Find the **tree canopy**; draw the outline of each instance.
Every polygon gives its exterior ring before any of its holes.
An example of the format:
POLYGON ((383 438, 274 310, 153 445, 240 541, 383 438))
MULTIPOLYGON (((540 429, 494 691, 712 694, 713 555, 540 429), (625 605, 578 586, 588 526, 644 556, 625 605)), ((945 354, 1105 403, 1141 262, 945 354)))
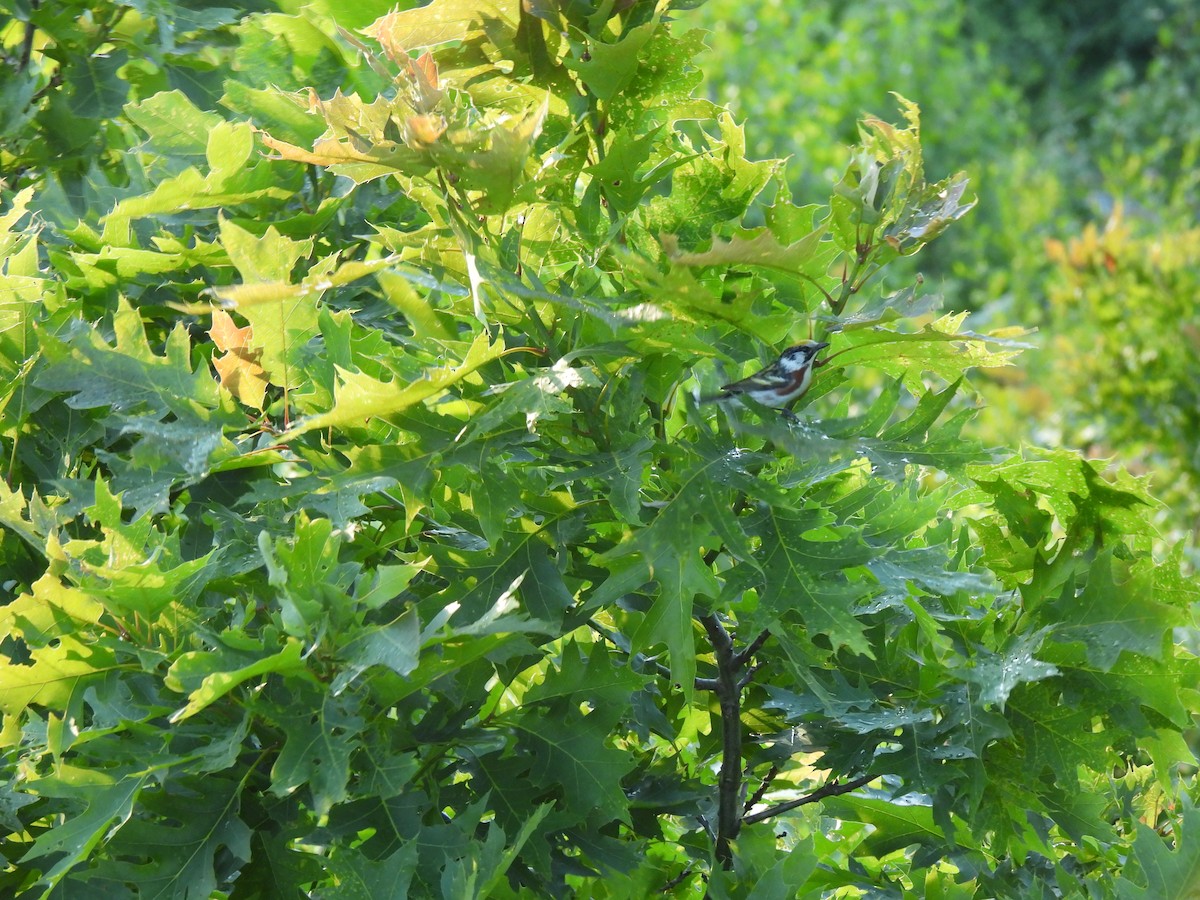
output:
POLYGON ((1146 481, 1069 449, 990 445, 976 433, 974 373, 1008 367, 1029 344, 1028 331, 945 310, 910 260, 975 205, 966 174, 925 174, 918 104, 897 95, 895 121, 865 115, 828 197, 794 199, 784 159, 747 159, 745 125, 699 93, 702 41, 682 5, 435 1, 424 7, 261 4, 253 11, 74 1, 12 4, 0 34, 8 63, 0 217, 4 480, 0 485, 6 635, 0 647, 3 890, 28 897, 647 897, 1184 897, 1200 883, 1189 737, 1198 703, 1196 659, 1186 645, 1196 596, 1179 546, 1163 547, 1146 481), (831 343, 794 415, 708 397, 809 336, 831 343))

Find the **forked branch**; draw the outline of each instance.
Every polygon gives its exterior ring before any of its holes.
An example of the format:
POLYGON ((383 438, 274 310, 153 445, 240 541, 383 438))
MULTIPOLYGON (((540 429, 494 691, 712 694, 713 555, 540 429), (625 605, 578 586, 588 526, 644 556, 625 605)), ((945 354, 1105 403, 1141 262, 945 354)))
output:
POLYGON ((742 763, 741 693, 752 670, 742 673, 753 655, 770 636, 766 630, 740 652, 734 652, 733 637, 715 614, 699 616, 714 650, 717 667, 717 675, 711 687, 718 699, 722 723, 722 759, 718 784, 718 814, 715 858, 726 868, 732 867, 732 842, 737 836, 743 821, 742 792, 742 763))

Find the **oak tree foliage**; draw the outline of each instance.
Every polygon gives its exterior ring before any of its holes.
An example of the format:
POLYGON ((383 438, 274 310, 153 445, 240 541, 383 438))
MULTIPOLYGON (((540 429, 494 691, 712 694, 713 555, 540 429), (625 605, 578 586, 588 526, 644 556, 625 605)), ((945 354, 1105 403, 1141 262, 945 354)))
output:
POLYGON ((747 160, 744 125, 696 93, 703 45, 682 4, 435 1, 425 8, 340 12, 337 4, 243 16, 140 1, 80 19, 85 4, 10 3, 14 82, 30 115, 10 121, 0 232, 0 331, 5 482, 0 483, 5 635, 0 647, 2 890, 27 897, 171 897, 826 897, 1181 897, 1200 880, 1187 734, 1197 707, 1195 658, 1175 641, 1196 598, 1175 554, 1155 558, 1154 503, 1139 480, 1065 449, 988 448, 972 437, 972 369, 1007 365, 1022 348, 1020 328, 980 332, 922 284, 888 274, 972 208, 966 177, 925 175, 917 105, 898 97, 899 124, 867 116, 830 198, 792 198, 782 160, 747 160), (705 398, 810 335, 832 344, 795 416, 705 398), (110 154, 53 165, 70 107, 97 118, 110 154))

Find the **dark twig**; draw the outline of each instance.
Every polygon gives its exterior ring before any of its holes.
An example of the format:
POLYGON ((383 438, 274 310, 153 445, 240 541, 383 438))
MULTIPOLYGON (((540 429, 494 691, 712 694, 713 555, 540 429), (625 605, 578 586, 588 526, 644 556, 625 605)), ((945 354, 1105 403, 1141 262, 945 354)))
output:
POLYGON ((835 779, 829 782, 821 788, 803 797, 790 801, 784 802, 755 814, 745 816, 741 823, 749 825, 764 821, 772 817, 810 803, 832 796, 844 794, 852 791, 867 784, 879 776, 867 775, 843 783, 835 779))
POLYGON ((746 670, 745 674, 738 680, 737 685, 739 692, 749 685, 749 684, 761 666, 753 666, 746 670))
POLYGON ((734 665, 733 639, 718 618, 711 613, 700 617, 715 652, 718 672, 715 691, 721 712, 723 741, 721 770, 718 781, 718 822, 715 853, 717 859, 726 869, 732 866, 732 841, 737 837, 741 824, 740 795, 741 791, 742 739, 740 715, 740 689, 737 682, 738 671, 734 665))
POLYGON ((733 661, 736 668, 742 668, 766 642, 770 636, 769 630, 763 630, 752 642, 736 654, 733 661))
POLYGON ((27 70, 30 63, 35 34, 35 26, 31 21, 26 23, 24 37, 22 43, 22 49, 18 66, 19 71, 23 72, 27 70))
POLYGON ((670 893, 678 886, 691 876, 693 870, 689 867, 686 868, 676 876, 663 885, 659 892, 665 894, 670 893))
POLYGON ((32 20, 32 14, 36 13, 40 5, 40 0, 32 0, 30 5, 31 13, 31 18, 25 24, 25 31, 22 43, 22 50, 19 63, 18 71, 25 72, 30 64, 36 28, 32 20))
POLYGON ((745 802, 743 812, 745 813, 758 804, 769 789, 771 784, 779 771, 778 766, 772 765, 769 770, 763 778, 756 792, 745 802))
MULTIPOLYGON (((618 649, 628 652, 628 648, 612 633, 593 619, 589 619, 587 623, 589 627, 604 639, 618 649)), ((698 677, 694 679, 694 689, 701 691, 717 691, 717 679, 698 677)), ((663 678, 669 679, 673 676, 669 667, 656 661, 650 661, 656 673, 663 678)))

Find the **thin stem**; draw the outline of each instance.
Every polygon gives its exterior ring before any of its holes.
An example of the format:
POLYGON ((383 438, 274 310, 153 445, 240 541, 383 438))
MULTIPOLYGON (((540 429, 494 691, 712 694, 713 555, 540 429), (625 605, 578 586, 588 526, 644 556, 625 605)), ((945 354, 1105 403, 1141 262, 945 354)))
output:
POLYGON ((763 778, 759 787, 752 796, 748 799, 744 805, 744 813, 748 813, 752 808, 762 801, 763 797, 769 789, 771 784, 776 776, 780 772, 778 766, 772 765, 768 772, 763 778))
MULTIPOLYGON (((613 634, 593 619, 589 619, 587 625, 600 636, 619 650, 624 650, 613 634)), ((717 679, 711 678, 695 677, 694 682, 694 689, 698 691, 715 691, 719 688, 717 679)), ((672 676, 670 668, 664 664, 654 661, 653 666, 658 675, 669 680, 672 676)))
POLYGON ((684 869, 681 873, 663 885, 659 892, 665 894, 672 893, 675 889, 692 875, 692 869, 689 867, 684 869))
MULTIPOLYGON (((36 28, 31 18, 25 25, 25 31, 22 44, 22 50, 19 65, 19 71, 24 73, 27 69, 31 60, 33 46, 36 28)), ((36 12, 40 4, 40 0, 32 0, 31 5, 31 14, 36 12)))
POLYGON ((832 295, 813 277, 801 272, 796 274, 813 285, 822 295, 831 308, 835 305, 835 301, 832 295))
POLYGON ((843 270, 842 283, 841 289, 837 298, 830 298, 829 302, 834 315, 840 316, 850 298, 859 290, 865 282, 865 278, 860 283, 859 275, 869 260, 874 249, 874 229, 869 227, 867 236, 864 240, 861 231, 861 222, 857 233, 853 267, 849 271, 843 270))
POLYGON ((743 690, 750 684, 760 667, 761 666, 752 666, 746 670, 745 674, 738 680, 737 684, 739 691, 743 690))
POLYGON ((843 348, 843 349, 825 356, 815 362, 813 366, 814 369, 823 367, 830 363, 836 357, 856 349, 860 349, 860 345, 843 348))
POLYGON ((866 775, 844 783, 834 779, 821 788, 812 793, 798 799, 781 803, 760 812, 743 817, 743 824, 755 824, 766 820, 772 817, 799 807, 828 797, 848 793, 867 784, 879 776, 873 775, 866 775))

